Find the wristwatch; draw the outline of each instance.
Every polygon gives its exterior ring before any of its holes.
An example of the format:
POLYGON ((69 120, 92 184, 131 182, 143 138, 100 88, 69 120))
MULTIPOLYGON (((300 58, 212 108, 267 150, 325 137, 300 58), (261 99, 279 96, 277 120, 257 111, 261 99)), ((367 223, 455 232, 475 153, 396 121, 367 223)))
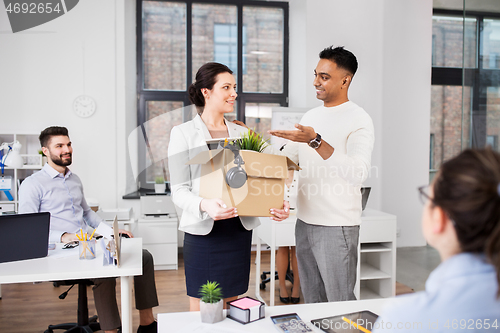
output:
POLYGON ((317 133, 316 137, 309 142, 308 144, 311 148, 315 149, 319 148, 319 147, 321 143, 321 135, 317 133))

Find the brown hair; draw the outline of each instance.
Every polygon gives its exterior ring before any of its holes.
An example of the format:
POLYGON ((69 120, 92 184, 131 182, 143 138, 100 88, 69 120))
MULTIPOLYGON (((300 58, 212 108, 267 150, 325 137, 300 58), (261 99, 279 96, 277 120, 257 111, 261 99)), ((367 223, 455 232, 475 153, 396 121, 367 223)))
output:
POLYGON ((227 73, 232 74, 233 72, 225 65, 219 63, 213 62, 209 62, 200 67, 196 74, 195 78, 195 82, 190 85, 188 89, 189 100, 197 107, 199 113, 201 114, 205 105, 205 99, 200 89, 206 88, 210 90, 213 89, 215 83, 218 75, 222 73, 227 73))
MULTIPOLYGON (((500 159, 500 155, 489 148, 485 149, 467 149, 457 156, 443 164, 434 182, 433 189, 434 194, 433 203, 442 208, 453 222, 462 252, 485 253, 489 260, 495 267, 497 274, 497 282, 500 287, 500 159)), ((497 297, 500 297, 500 288, 497 292, 497 297)))

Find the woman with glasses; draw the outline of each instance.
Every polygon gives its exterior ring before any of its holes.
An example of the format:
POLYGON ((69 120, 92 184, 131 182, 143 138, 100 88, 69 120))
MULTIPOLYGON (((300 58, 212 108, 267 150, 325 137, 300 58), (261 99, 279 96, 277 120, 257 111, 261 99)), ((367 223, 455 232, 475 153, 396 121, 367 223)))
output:
POLYGON ((443 164, 430 187, 418 188, 425 203, 422 219, 422 229, 427 242, 439 252, 442 262, 430 275, 426 283, 425 291, 396 298, 381 314, 374 326, 373 332, 448 332, 455 331, 496 332, 500 330, 500 155, 490 149, 474 150, 469 149, 443 164))

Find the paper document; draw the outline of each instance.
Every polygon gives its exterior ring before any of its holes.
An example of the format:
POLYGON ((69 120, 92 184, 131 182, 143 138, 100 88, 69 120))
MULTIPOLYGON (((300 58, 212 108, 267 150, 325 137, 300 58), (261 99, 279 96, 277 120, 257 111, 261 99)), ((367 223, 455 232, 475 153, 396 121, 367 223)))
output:
POLYGON ((105 238, 109 240, 113 239, 112 238, 113 233, 113 229, 107 224, 105 222, 101 222, 97 228, 96 231, 97 234, 101 235, 105 238))

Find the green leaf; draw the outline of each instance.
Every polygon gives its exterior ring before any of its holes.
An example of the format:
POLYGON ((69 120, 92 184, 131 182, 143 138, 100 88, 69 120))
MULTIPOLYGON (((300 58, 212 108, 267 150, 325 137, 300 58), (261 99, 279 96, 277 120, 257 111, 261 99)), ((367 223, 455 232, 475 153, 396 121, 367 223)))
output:
POLYGON ((200 287, 199 292, 200 297, 203 302, 208 303, 215 303, 219 302, 222 298, 222 291, 217 282, 213 281, 214 282, 206 281, 208 282, 204 284, 200 287))
POLYGON ((261 152, 269 145, 268 140, 264 140, 261 134, 250 129, 242 135, 240 139, 235 140, 233 144, 238 146, 240 150, 250 150, 254 151, 261 152))

